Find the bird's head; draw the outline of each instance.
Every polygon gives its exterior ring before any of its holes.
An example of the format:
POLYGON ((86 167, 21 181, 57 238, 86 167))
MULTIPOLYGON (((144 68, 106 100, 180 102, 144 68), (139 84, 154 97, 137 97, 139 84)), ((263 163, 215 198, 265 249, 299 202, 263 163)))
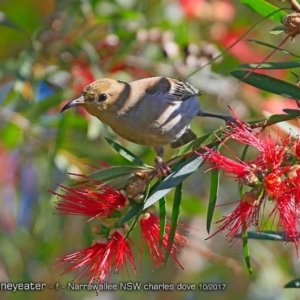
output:
POLYGON ((128 96, 129 91, 128 84, 117 80, 107 78, 103 78, 95 81, 84 88, 84 89, 80 97, 76 99, 71 101, 64 106, 61 111, 62 112, 70 108, 80 106, 84 107, 90 114, 97 116, 103 112, 110 110, 117 110, 119 105, 124 101, 124 97, 128 96))

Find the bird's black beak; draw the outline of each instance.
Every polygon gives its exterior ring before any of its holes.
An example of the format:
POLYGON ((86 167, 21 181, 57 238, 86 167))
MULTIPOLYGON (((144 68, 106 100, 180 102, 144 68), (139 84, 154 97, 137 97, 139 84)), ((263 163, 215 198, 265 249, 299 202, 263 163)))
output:
POLYGON ((76 106, 80 106, 85 104, 85 100, 83 96, 80 97, 76 99, 71 101, 64 106, 61 110, 61 112, 63 112, 68 109, 76 106))

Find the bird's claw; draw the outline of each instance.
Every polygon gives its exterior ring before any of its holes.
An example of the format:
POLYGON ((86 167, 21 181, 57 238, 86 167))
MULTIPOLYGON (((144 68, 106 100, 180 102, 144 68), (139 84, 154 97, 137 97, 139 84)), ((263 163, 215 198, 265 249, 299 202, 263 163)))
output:
POLYGON ((167 163, 166 164, 160 156, 158 156, 155 158, 156 172, 157 176, 160 177, 165 177, 172 172, 171 168, 169 167, 167 163))

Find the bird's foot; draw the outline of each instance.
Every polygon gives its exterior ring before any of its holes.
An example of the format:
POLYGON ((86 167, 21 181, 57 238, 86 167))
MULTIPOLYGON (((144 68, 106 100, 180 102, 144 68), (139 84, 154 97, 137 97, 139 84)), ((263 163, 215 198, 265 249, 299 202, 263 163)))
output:
POLYGON ((167 163, 166 164, 160 156, 156 156, 155 161, 156 169, 156 173, 158 177, 165 177, 172 172, 171 168, 169 167, 167 163))

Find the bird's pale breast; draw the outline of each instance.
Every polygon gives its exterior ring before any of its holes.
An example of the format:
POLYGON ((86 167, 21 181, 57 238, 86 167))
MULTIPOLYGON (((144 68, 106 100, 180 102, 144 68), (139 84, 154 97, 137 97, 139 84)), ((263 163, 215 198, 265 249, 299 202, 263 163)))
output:
POLYGON ((111 122, 106 122, 117 134, 130 141, 138 144, 154 146, 159 145, 166 145, 178 139, 183 134, 193 118, 196 116, 199 110, 199 102, 196 96, 191 97, 185 101, 173 101, 152 95, 147 96, 143 96, 142 100, 137 101, 134 105, 119 113, 116 119, 111 122))

